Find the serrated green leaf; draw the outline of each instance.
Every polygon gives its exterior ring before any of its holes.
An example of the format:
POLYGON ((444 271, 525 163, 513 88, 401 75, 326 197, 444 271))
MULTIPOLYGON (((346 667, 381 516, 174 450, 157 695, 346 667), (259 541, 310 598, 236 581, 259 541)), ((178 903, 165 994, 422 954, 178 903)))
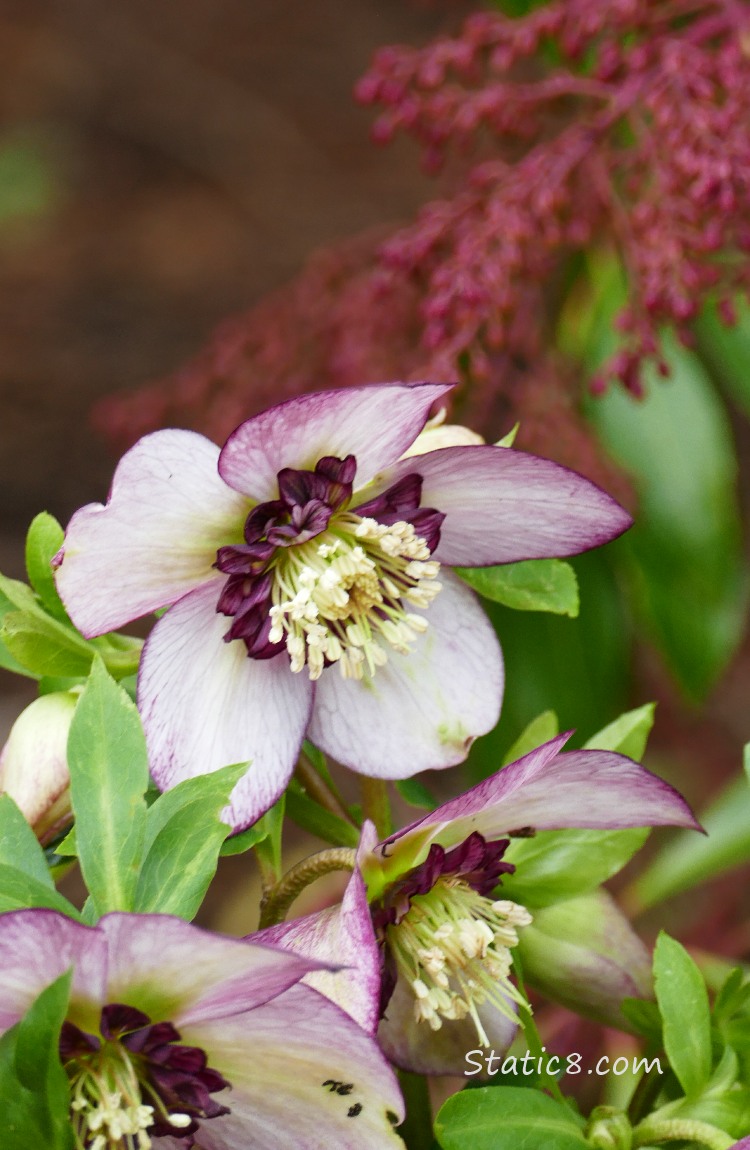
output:
POLYGON ((649 833, 649 828, 629 828, 624 830, 572 829, 539 831, 534 837, 512 840, 504 858, 516 866, 516 873, 503 877, 503 897, 509 897, 531 908, 542 907, 589 892, 617 873, 643 845, 649 833))
POLYGON ((43 849, 25 818, 12 798, 6 794, 0 794, 0 863, 10 866, 21 871, 35 879, 50 889, 54 890, 54 883, 51 877, 43 849))
POLYGON ((22 909, 41 907, 52 909, 75 919, 79 919, 79 913, 73 905, 54 889, 50 889, 49 885, 17 868, 0 862, 0 913, 22 909))
POLYGON ((539 559, 492 567, 476 568, 456 568, 456 573, 484 598, 504 605, 515 610, 547 612, 575 617, 579 614, 579 593, 575 572, 569 563, 556 559, 539 559))
POLYGON ((70 1121, 70 1095, 69 1082, 59 1058, 59 1036, 69 1001, 72 973, 68 971, 44 990, 21 1021, 4 1033, 0 1039, 0 1096, 3 1108, 2 1118, 3 1144, 10 1150, 39 1150, 40 1145, 53 1150, 72 1150, 73 1136, 70 1121))
POLYGON ((442 1106, 435 1120, 435 1134, 443 1150, 466 1150, 470 1145, 473 1150, 541 1150, 579 1150, 587 1144, 582 1132, 583 1122, 568 1107, 538 1091, 507 1086, 498 1088, 487 1087, 456 1093, 442 1106))
POLYGON ((141 722, 133 702, 108 674, 98 657, 75 711, 68 742, 68 761, 71 778, 71 801, 75 815, 78 856, 86 884, 99 914, 117 910, 132 911, 140 866, 142 861, 147 809, 144 796, 149 780, 147 752, 141 722))
POLYGON ((654 976, 656 996, 663 1023, 663 1037, 666 1054, 686 1096, 693 1099, 700 1093, 710 1079, 712 1061, 710 1009, 706 986, 698 967, 682 945, 662 931, 657 941, 654 954, 654 976))
POLYGON ((549 710, 543 712, 529 723, 504 756, 502 766, 506 766, 527 754, 559 735, 559 722, 554 711, 549 710))
POLYGON ((54 557, 60 550, 64 537, 63 528, 53 516, 46 512, 41 512, 33 519, 27 534, 25 552, 26 569, 29 581, 46 609, 57 619, 68 623, 68 615, 58 594, 51 564, 54 557))
POLYGON ((679 831, 634 884, 633 891, 639 905, 643 910, 677 894, 705 882, 750 860, 750 788, 744 777, 733 781, 699 818, 707 833, 706 837, 687 831, 679 831))
POLYGON ((247 763, 228 766, 213 773, 185 780, 164 794, 148 809, 143 851, 144 857, 135 894, 134 911, 142 913, 162 913, 175 915, 190 921, 198 911, 216 870, 221 846, 231 829, 220 819, 220 814, 227 804, 234 786, 247 771, 247 763))

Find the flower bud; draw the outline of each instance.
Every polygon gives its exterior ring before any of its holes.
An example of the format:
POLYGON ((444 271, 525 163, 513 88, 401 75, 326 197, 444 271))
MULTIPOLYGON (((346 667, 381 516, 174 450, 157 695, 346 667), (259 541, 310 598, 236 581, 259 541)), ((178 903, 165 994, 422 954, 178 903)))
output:
POLYGON ((0 755, 0 789, 14 800, 42 842, 49 841, 72 820, 69 790, 69 775, 66 752, 68 735, 78 696, 71 692, 54 692, 40 697, 23 710, 15 722, 0 755))
POLYGON ((608 1025, 630 1029, 619 1007, 625 997, 652 997, 651 956, 611 896, 601 888, 588 894, 535 911, 533 924, 525 928, 520 937, 520 955, 524 972, 529 982, 551 998, 576 1012, 608 1025))
POLYGON ((598 1150, 631 1150, 633 1139, 632 1128, 627 1115, 611 1107, 601 1106, 594 1109, 590 1117, 586 1132, 586 1138, 589 1146, 598 1150))
POLYGON ((402 457, 405 458, 423 454, 448 447, 469 446, 480 445, 486 443, 481 435, 462 425, 440 424, 430 421, 402 457))

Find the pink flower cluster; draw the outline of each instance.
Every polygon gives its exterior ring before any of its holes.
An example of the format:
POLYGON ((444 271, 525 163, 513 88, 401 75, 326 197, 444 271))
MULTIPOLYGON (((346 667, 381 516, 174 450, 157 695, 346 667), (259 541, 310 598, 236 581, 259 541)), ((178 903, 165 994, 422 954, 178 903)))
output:
POLYGON ((749 287, 747 254, 750 249, 750 15, 745 5, 728 0, 559 0, 516 20, 491 11, 470 17, 459 36, 421 48, 389 48, 381 51, 357 89, 360 100, 383 106, 373 133, 381 142, 404 130, 421 142, 427 168, 438 169, 450 153, 471 150, 479 159, 456 196, 427 205, 414 225, 398 233, 384 248, 385 263, 418 283, 423 299, 424 341, 449 363, 468 351, 474 375, 491 375, 493 350, 504 349, 528 357, 543 340, 548 288, 570 254, 595 242, 614 246, 628 276, 629 304, 618 320, 626 343, 605 369, 599 383, 612 374, 637 393, 643 359, 660 359, 658 328, 668 323, 689 340, 689 322, 710 293, 731 322, 731 297, 749 287))

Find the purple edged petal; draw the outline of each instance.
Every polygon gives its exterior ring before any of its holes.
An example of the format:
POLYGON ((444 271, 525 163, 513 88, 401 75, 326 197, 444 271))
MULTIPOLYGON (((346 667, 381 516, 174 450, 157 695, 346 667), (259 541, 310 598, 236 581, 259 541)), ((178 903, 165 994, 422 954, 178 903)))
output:
POLYGON ((403 1105, 395 1078, 374 1041, 349 1016, 311 988, 300 984, 266 1005, 240 1016, 183 1028, 182 1040, 205 1050, 209 1060, 231 1083, 232 1091, 220 1096, 232 1113, 202 1124, 199 1139, 204 1150, 237 1150, 238 1146, 261 1150, 385 1150, 404 1146, 392 1127, 403 1118, 403 1105))
POLYGON ((57 587, 72 620, 86 637, 102 634, 177 600, 187 592, 216 576, 212 568, 218 547, 240 538, 249 503, 223 482, 216 469, 220 450, 205 437, 187 430, 163 430, 144 437, 126 454, 117 466, 107 505, 91 504, 76 512, 70 522, 58 560, 57 587))
POLYGON ((344 969, 336 972, 316 972, 306 976, 305 981, 343 1009, 369 1033, 374 1034, 378 1024, 381 977, 381 960, 369 910, 364 882, 359 871, 354 871, 345 891, 341 904, 303 918, 279 924, 250 936, 248 940, 280 946, 312 958, 341 965, 344 969))
POLYGON ((225 481, 236 490, 259 500, 275 499, 278 491, 277 473, 283 468, 312 470, 321 457, 355 455, 357 463, 356 487, 361 487, 381 469, 397 460, 423 428, 433 404, 452 387, 446 384, 399 384, 395 383, 349 388, 300 396, 269 409, 242 424, 229 438, 221 451, 219 470, 225 481))
POLYGON ((284 789, 293 770, 306 727, 313 696, 313 687, 306 674, 292 674, 286 652, 270 660, 249 659, 243 641, 223 642, 230 621, 215 612, 220 586, 217 582, 192 592, 170 609, 152 630, 143 652, 138 681, 138 701, 144 725, 152 774, 164 791, 183 779, 210 772, 228 764, 250 761, 248 772, 237 784, 224 817, 236 830, 250 825, 274 803, 284 789))
POLYGON ((183 1026, 220 1019, 250 1010, 275 998, 320 964, 297 954, 210 933, 173 916, 113 913, 102 917, 97 928, 105 938, 109 949, 109 965, 105 1001, 135 1004, 154 1020, 169 1019, 181 1030, 183 1026))
POLYGON ((98 1019, 98 1007, 103 1000, 107 974, 107 952, 106 941, 98 929, 85 926, 53 910, 36 908, 5 913, 0 919, 0 1031, 5 1031, 22 1017, 44 988, 69 969, 74 968, 71 1002, 78 1012, 93 1008, 93 1018, 98 1019))
POLYGON ((318 681, 309 737, 315 744, 349 768, 373 777, 404 778, 426 769, 440 769, 464 761, 474 738, 489 731, 498 720, 503 688, 503 661, 495 633, 473 593, 449 572, 440 571, 441 592, 423 613, 430 624, 405 656, 389 650, 387 663, 371 678, 358 682, 341 678, 336 668, 329 668, 318 681))
MULTIPOLYGON (((480 1048, 476 1028, 471 1018, 444 1022, 439 1031, 433 1031, 425 1021, 417 1022, 414 1016, 415 996, 404 979, 399 978, 383 1019, 378 1030, 378 1040, 386 1056, 398 1067, 417 1073, 434 1075, 463 1075, 471 1066, 466 1057, 467 1053, 480 1048)), ((516 1035, 518 1025, 489 1004, 484 1004, 476 1009, 492 1048, 500 1057, 508 1048, 516 1035)))
POLYGON ((574 472, 548 460, 506 448, 480 445, 446 448, 404 460, 378 479, 378 487, 384 489, 407 472, 423 476, 421 504, 445 513, 439 545, 434 554, 436 560, 455 566, 483 566, 538 558, 570 556, 615 539, 631 525, 632 519, 617 502, 595 485, 574 472))
POLYGON ((570 736, 570 731, 546 743, 393 836, 385 845, 385 853, 391 854, 390 844, 397 843, 399 853, 413 841, 423 848, 435 840, 446 846, 460 843, 476 830, 486 838, 496 838, 518 828, 559 829, 568 827, 615 829, 642 826, 673 825, 701 829, 688 805, 674 788, 629 758, 613 752, 590 750, 557 753, 570 736))

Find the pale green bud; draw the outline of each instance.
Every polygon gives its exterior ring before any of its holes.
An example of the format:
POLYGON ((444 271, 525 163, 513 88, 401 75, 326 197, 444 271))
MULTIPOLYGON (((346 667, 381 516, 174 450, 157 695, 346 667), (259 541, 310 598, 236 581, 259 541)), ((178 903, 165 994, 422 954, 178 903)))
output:
POLYGON ((54 692, 40 697, 24 709, 15 721, 0 755, 0 789, 12 797, 42 842, 49 841, 72 820, 69 791, 69 775, 66 751, 68 735, 78 696, 71 692, 54 692))

